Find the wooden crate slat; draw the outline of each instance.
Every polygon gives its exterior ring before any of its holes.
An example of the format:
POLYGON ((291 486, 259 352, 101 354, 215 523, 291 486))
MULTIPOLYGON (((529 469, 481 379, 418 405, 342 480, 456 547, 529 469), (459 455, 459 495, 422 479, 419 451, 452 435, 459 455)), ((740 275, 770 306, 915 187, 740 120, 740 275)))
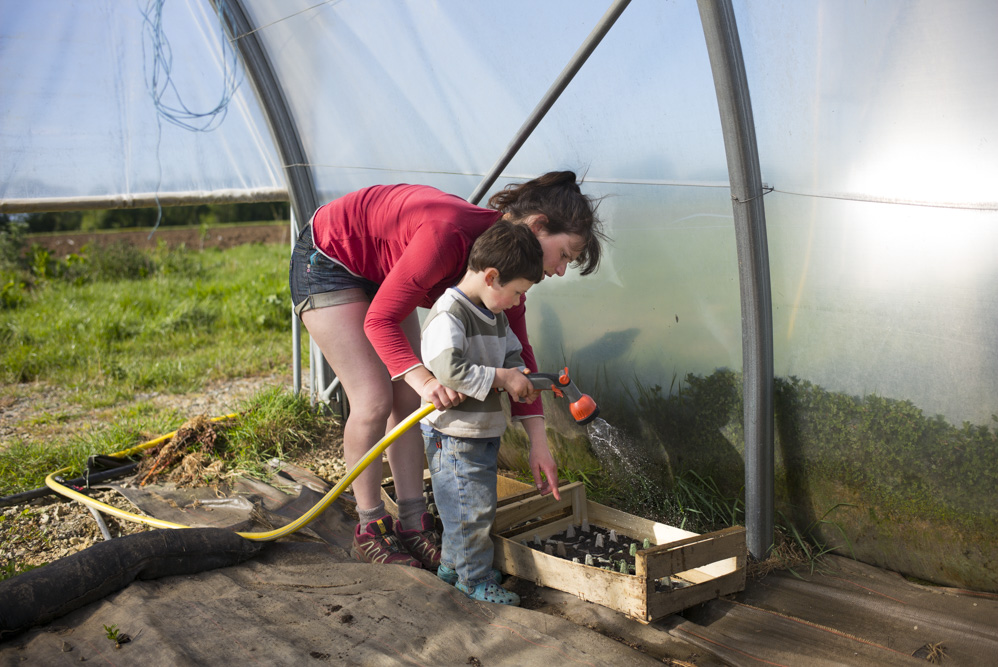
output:
POLYGON ((492 533, 516 541, 523 539, 527 536, 532 539, 533 535, 537 534, 541 539, 546 539, 552 535, 565 530, 569 524, 573 522, 571 508, 567 506, 556 512, 547 514, 542 518, 526 524, 522 523, 512 528, 500 533, 493 529, 492 533))
MULTIPOLYGON (((541 540, 545 540, 553 535, 564 532, 569 525, 575 525, 573 515, 569 513, 565 516, 561 517, 549 522, 537 523, 526 526, 518 527, 502 534, 502 537, 518 542, 524 540, 531 541, 536 534, 541 540)), ((569 512, 568 507, 564 511, 569 512)))
POLYGON ((503 496, 499 495, 497 506, 501 508, 505 507, 530 497, 536 494, 536 489, 532 487, 525 490, 511 495, 503 496))
POLYGON ((729 558, 733 555, 744 554, 746 548, 744 527, 733 527, 702 535, 691 537, 639 551, 636 558, 636 569, 639 575, 645 576, 650 579, 656 579, 704 567, 729 558))
POLYGON ((542 496, 536 495, 513 503, 497 510, 493 531, 497 533, 503 532, 519 523, 572 506, 573 500, 577 500, 577 494, 572 491, 579 487, 585 488, 580 481, 565 486, 561 490, 561 500, 556 500, 552 495, 542 496))
POLYGON ((506 497, 525 492, 536 491, 535 487, 531 485, 509 477, 499 475, 497 478, 497 495, 500 500, 506 497))
POLYGON ((644 603, 641 582, 634 576, 573 563, 494 535, 495 552, 494 566, 507 573, 540 585, 577 595, 581 599, 614 609, 639 619, 644 616, 644 603))
POLYGON ((635 538, 640 539, 648 538, 654 545, 663 544, 699 535, 696 533, 632 515, 588 500, 589 520, 593 523, 607 528, 611 528, 635 538))
POLYGON ((714 578, 706 582, 670 591, 663 591, 650 594, 648 598, 646 621, 654 621, 671 614, 679 612, 697 604, 738 592, 744 589, 746 576, 744 567, 723 576, 714 578))

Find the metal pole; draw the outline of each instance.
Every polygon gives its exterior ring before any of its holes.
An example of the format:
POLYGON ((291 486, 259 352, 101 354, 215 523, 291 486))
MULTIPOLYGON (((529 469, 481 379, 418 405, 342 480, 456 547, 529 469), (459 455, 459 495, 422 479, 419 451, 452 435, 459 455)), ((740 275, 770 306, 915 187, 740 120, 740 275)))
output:
POLYGON ((574 77, 630 2, 630 0, 615 0, 601 18, 584 42, 575 53, 530 115, 520 128, 502 155, 496 162, 468 199, 470 203, 477 204, 495 181, 574 77))
MULTIPOLYGON (((292 303, 291 315, 292 333, 293 365, 293 391, 295 395, 299 395, 301 391, 301 323, 298 317, 294 312, 294 307, 292 303)), ((293 209, 289 217, 290 233, 291 236, 290 243, 291 252, 293 253, 297 237, 297 222, 293 209)))
POLYGON ((746 533, 749 553, 756 559, 764 559, 773 545, 774 519, 773 356, 771 289, 762 181, 749 91, 733 9, 730 0, 697 0, 712 69, 726 151, 734 216, 739 271, 743 348, 744 427, 745 439, 746 533))

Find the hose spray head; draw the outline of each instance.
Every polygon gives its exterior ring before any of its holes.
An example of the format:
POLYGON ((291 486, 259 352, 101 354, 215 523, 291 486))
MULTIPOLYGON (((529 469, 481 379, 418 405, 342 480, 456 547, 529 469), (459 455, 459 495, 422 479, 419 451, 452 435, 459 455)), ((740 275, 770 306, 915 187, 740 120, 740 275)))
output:
POLYGON ((598 417, 599 410, 594 400, 588 395, 581 392, 573 383, 566 367, 560 375, 541 373, 531 373, 526 376, 537 389, 553 391, 556 396, 567 398, 570 402, 570 411, 572 416, 579 425, 586 425, 598 417))

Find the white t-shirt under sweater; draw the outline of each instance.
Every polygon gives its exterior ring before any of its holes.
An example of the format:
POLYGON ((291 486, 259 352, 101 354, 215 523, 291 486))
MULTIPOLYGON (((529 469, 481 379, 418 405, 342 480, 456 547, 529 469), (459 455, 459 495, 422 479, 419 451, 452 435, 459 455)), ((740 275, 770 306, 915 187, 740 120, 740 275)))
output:
POLYGON ((423 323, 421 341, 423 363, 443 385, 468 396, 461 404, 444 411, 434 411, 421 421, 450 436, 470 438, 500 437, 507 425, 499 394, 492 388, 496 368, 525 368, 521 355, 521 344, 510 328, 505 313, 494 314, 477 306, 456 288, 448 288, 430 310, 423 323))

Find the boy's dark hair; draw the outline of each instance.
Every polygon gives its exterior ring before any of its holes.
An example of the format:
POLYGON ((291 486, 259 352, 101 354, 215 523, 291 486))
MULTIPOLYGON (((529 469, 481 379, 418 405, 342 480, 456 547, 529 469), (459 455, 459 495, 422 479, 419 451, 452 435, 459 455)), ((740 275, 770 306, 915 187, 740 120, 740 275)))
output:
POLYGON ((570 171, 548 172, 528 182, 509 185, 492 196, 488 202, 489 207, 507 214, 515 223, 532 214, 543 214, 547 217, 546 232, 552 235, 563 233, 575 234, 583 239, 583 247, 574 264, 579 267, 581 275, 587 275, 597 270, 600 261, 603 242, 610 240, 602 229, 602 224, 597 214, 599 201, 581 193, 575 172, 570 171))
POLYGON ((476 239, 469 254, 468 269, 478 272, 491 268, 497 269, 499 282, 504 285, 518 278, 524 278, 533 283, 539 283, 543 277, 543 252, 540 243, 529 226, 500 219, 476 239))

